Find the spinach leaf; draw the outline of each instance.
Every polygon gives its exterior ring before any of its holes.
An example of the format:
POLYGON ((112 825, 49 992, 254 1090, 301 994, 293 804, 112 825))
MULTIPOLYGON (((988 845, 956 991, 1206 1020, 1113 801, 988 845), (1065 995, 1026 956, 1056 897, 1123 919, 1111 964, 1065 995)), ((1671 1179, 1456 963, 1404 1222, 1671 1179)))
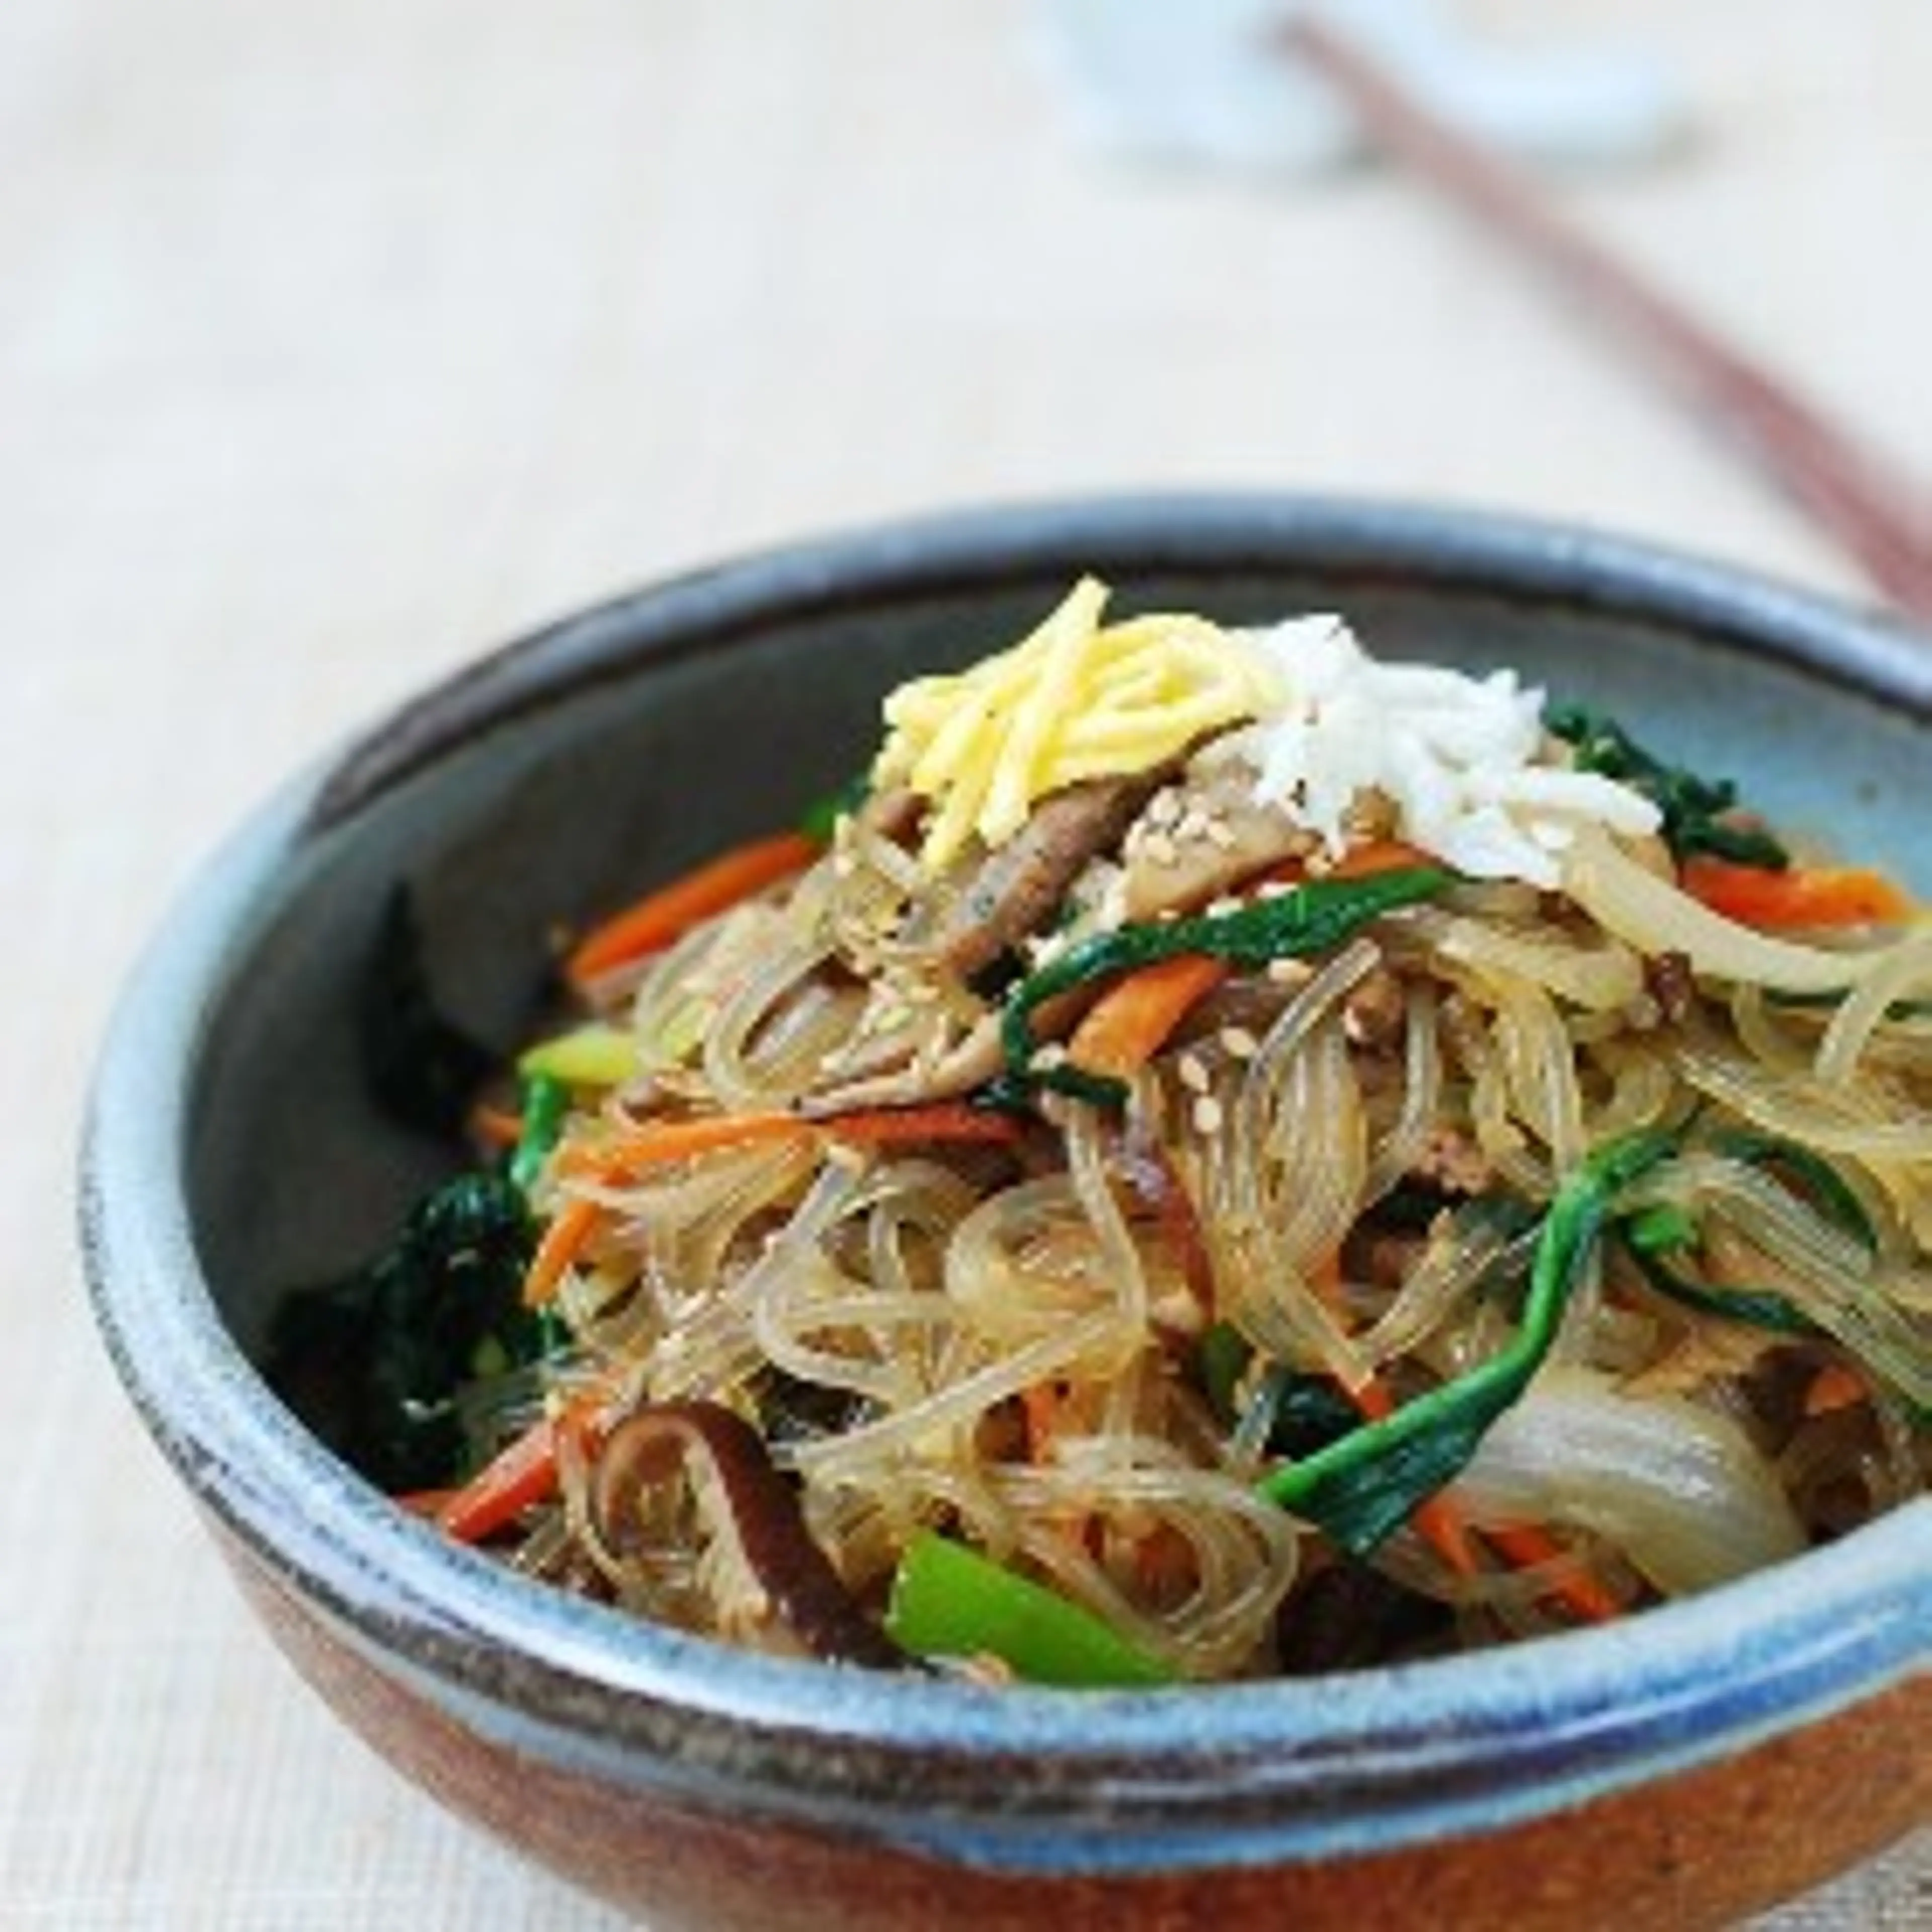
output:
POLYGON ((1678 860, 1705 854, 1743 865, 1778 871, 1790 864, 1789 854, 1779 842, 1760 828, 1732 817, 1738 806, 1737 787, 1729 779, 1712 780, 1662 761, 1635 742, 1624 727, 1605 715, 1580 706, 1561 705, 1547 708, 1544 722, 1552 734, 1573 746, 1576 767, 1627 784, 1654 802, 1662 815, 1662 836, 1678 860))
POLYGON ((291 1295, 284 1304, 272 1338, 268 1376, 272 1385, 322 1439, 378 1486, 394 1492, 439 1485, 461 1474, 466 1447, 454 1400, 459 1388, 482 1373, 537 1360, 546 1345, 541 1318, 521 1305, 521 1287, 536 1238, 524 1193, 505 1175, 472 1173, 446 1182, 418 1202, 388 1251, 346 1279, 291 1295))
POLYGON ((1092 934, 1019 982, 1007 994, 1002 1014, 1002 1040, 1006 1066, 1001 1097, 1025 1084, 1047 1088, 1102 1105, 1118 1105, 1126 1095, 1124 1083, 1070 1066, 1036 1069, 1031 1015, 1040 1005, 1063 993, 1095 980, 1185 954, 1203 954, 1252 968, 1278 958, 1306 956, 1330 951, 1384 913, 1433 896, 1452 884, 1453 874, 1437 867, 1415 867, 1354 878, 1312 880, 1276 898, 1258 900, 1232 913, 1132 924, 1092 934))

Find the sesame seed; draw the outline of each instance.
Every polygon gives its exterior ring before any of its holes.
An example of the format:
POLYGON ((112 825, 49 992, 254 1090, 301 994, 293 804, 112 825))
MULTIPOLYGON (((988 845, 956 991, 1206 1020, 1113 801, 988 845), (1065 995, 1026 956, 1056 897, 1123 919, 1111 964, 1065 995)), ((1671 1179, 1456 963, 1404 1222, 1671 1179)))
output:
POLYGON ((1223 1126, 1224 1114, 1221 1103, 1210 1095, 1202 1095, 1196 1100, 1192 1111, 1192 1120, 1196 1131, 1203 1136, 1210 1138, 1217 1135, 1223 1126))
POLYGON ((1183 1053, 1178 1063, 1178 1072, 1183 1084, 1196 1095, 1208 1094, 1211 1086, 1211 1077, 1205 1064, 1195 1054, 1183 1053))
POLYGON ((1205 910, 1210 916, 1225 917, 1243 910, 1244 902, 1239 898, 1231 896, 1222 896, 1213 901, 1205 910))
POLYGON ((1149 832, 1142 842, 1142 850, 1151 863, 1163 868, 1172 867, 1178 862, 1178 854, 1174 838, 1164 832, 1156 830, 1149 832))
POLYGON ((1266 970, 1267 977, 1276 984, 1291 987, 1304 986, 1314 977, 1314 970, 1305 961, 1286 958, 1270 961, 1266 970))
POLYGON ((1198 806, 1190 808, 1183 815, 1174 829, 1176 838, 1184 842, 1196 842, 1204 837, 1208 821, 1206 813, 1198 806))
POLYGON ((1154 827, 1170 828, 1178 820, 1183 808, 1180 794, 1169 787, 1157 793, 1148 805, 1145 815, 1148 824, 1154 827))
POLYGON ((1259 1042, 1256 1035, 1245 1028, 1230 1025, 1220 1030, 1217 1038, 1223 1049, 1231 1058, 1242 1060, 1252 1060, 1259 1052, 1259 1042))
POLYGON ((1233 830, 1226 820, 1220 818, 1210 818, 1206 821, 1204 827, 1205 835, 1209 842, 1222 852, 1234 850, 1238 842, 1233 830))

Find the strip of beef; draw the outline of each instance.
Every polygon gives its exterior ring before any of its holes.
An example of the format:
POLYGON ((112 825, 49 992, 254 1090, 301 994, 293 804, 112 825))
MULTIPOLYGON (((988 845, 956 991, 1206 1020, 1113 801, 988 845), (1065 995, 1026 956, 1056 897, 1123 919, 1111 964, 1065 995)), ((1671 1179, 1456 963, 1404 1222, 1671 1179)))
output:
POLYGON ((925 803, 917 794, 903 786, 868 793, 855 814, 857 822, 868 830, 893 844, 909 847, 924 812, 925 803))
POLYGON ((1061 903, 1070 884, 1090 860, 1115 846, 1161 780, 1160 772, 1128 778, 1094 779, 1067 787, 1042 800, 1015 836, 964 867, 951 898, 926 940, 946 966, 964 978, 980 972, 1044 924, 1061 903))
POLYGON ((962 1040, 931 1062, 917 1056, 897 1066, 839 1081, 814 1092, 800 1102, 800 1111, 808 1117, 821 1118, 856 1109, 916 1105, 958 1097, 994 1079, 1005 1064, 998 1012, 992 1013, 971 1028, 962 1040))

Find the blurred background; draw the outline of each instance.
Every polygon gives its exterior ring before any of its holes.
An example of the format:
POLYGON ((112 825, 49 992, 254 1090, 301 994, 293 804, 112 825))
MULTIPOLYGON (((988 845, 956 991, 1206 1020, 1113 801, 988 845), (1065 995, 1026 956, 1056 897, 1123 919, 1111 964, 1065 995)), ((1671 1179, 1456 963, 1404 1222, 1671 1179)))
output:
MULTIPOLYGON (((0 1586, 0 1921, 11 1927, 604 1927, 608 1918, 445 1819, 338 1731, 256 1634, 113 1386, 82 1307, 68 1180, 86 1068, 117 982, 170 894, 220 835, 286 772, 464 657, 588 600, 760 544, 949 505, 1148 486, 1258 486, 1451 500, 1621 529, 1865 598, 1842 556, 1486 241, 1395 168, 1305 165, 1346 147, 1304 102, 1306 154, 1254 154, 1224 128, 1150 139, 1144 118, 1181 88, 1171 52, 1136 68, 1086 8, 1047 0, 10 0, 0 10, 0 872, 15 1129, 0 1171, 7 1572, 0 1586)), ((1614 157, 1539 176, 1567 211, 1862 433, 1932 469, 1924 346, 1932 317, 1932 9, 1922 0, 1466 0, 1436 8, 1462 50, 1520 80, 1562 70, 1614 157)), ((1924 1841, 1770 1921, 1780 1930, 1932 1924, 1932 1850, 1924 1841)))

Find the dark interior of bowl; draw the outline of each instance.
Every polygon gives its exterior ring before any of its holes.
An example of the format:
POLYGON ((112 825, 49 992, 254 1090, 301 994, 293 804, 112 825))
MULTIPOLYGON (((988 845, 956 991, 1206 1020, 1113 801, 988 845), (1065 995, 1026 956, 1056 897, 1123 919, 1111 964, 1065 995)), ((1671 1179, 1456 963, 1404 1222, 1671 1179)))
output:
POLYGON ((1552 693, 1609 709, 1671 758, 1742 782, 1747 798, 1779 823, 1931 884, 1916 829, 1928 736, 1924 699, 1873 677, 1851 620, 1631 552, 1417 517, 1302 514, 1258 536, 1252 519, 1108 515, 993 527, 936 544, 879 542, 780 559, 614 604, 493 659, 353 749, 310 800, 271 906, 235 953, 196 1087, 189 1158, 193 1226, 218 1304, 245 1350, 258 1356, 278 1298, 353 1265, 387 1238, 406 1204, 451 1153, 386 1122, 371 1103, 358 1053, 356 996, 387 896, 401 884, 416 896, 440 999, 474 1034, 509 1048, 539 1007, 556 934, 732 841, 784 824, 863 766, 876 740, 880 694, 906 675, 958 664, 1016 639, 1087 567, 1116 586, 1118 610, 1178 606, 1238 622, 1336 608, 1378 653, 1519 670, 1552 693))

